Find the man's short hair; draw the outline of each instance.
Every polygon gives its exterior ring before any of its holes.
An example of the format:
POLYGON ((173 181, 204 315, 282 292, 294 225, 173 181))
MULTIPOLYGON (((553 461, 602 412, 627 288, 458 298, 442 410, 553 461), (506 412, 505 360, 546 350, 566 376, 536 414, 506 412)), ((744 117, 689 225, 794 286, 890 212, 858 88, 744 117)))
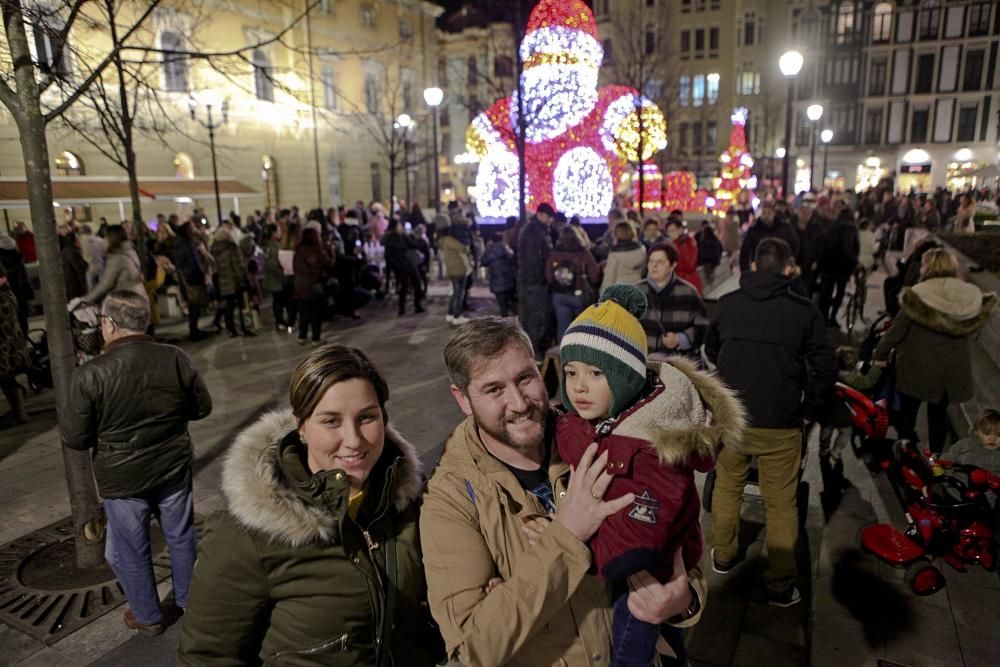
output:
POLYGON ((790 246, 786 241, 776 238, 764 238, 757 247, 754 258, 757 271, 765 272, 783 276, 785 270, 792 264, 793 256, 790 246))
POLYGON ((531 341, 518 322, 512 318, 505 318, 491 316, 475 319, 461 326, 449 340, 444 351, 445 361, 451 383, 466 393, 471 380, 471 370, 474 364, 480 361, 493 359, 499 355, 510 345, 520 345, 532 356, 533 352, 531 341))
POLYGON ((149 302, 141 296, 134 292, 126 290, 117 290, 110 293, 102 303, 102 314, 112 319, 119 328, 131 331, 145 332, 148 327, 150 319, 150 309, 149 302))

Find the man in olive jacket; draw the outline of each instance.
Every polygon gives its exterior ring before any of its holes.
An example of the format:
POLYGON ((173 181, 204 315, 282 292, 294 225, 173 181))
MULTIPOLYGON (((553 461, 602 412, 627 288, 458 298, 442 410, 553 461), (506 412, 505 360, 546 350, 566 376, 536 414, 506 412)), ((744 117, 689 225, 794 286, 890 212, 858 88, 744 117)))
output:
POLYGON ((158 344, 144 334, 150 317, 149 302, 131 291, 114 291, 102 303, 101 328, 107 351, 79 368, 75 373, 68 403, 61 417, 60 429, 63 446, 78 450, 93 449, 95 475, 108 523, 106 558, 121 584, 132 608, 123 615, 126 626, 152 636, 162 633, 164 625, 150 554, 149 516, 156 515, 169 547, 176 606, 185 609, 196 553, 192 495, 192 445, 187 422, 204 418, 212 412, 211 396, 189 357, 177 347, 158 344))

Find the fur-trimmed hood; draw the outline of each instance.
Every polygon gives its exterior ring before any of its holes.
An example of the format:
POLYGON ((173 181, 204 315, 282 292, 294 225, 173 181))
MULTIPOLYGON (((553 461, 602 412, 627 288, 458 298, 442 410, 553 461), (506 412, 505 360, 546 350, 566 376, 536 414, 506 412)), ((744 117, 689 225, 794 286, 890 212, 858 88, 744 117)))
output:
POLYGON ((971 335, 980 330, 993 315, 998 305, 997 295, 991 292, 983 293, 978 287, 955 278, 934 278, 919 283, 913 287, 902 291, 900 302, 903 310, 913 321, 934 331, 951 336, 962 337, 971 335))
POLYGON ((691 360, 676 356, 662 363, 650 362, 648 367, 657 374, 662 385, 652 395, 621 415, 611 433, 648 441, 665 465, 688 465, 697 460, 713 462, 720 446, 736 449, 741 447, 747 423, 744 407, 734 392, 727 387, 715 376, 699 369, 691 360))
MULTIPOLYGON (((295 488, 296 483, 284 476, 280 461, 282 443, 287 435, 296 430, 296 421, 291 410, 267 413, 237 436, 225 459, 222 476, 222 489, 227 501, 229 511, 245 528, 260 531, 274 540, 297 546, 318 540, 333 541, 337 539, 338 517, 318 503, 310 503, 308 497, 295 488)), ((395 455, 391 489, 393 507, 400 512, 418 499, 423 485, 422 468, 414 446, 406 440, 389 424, 386 429, 385 447, 382 457, 395 455)))

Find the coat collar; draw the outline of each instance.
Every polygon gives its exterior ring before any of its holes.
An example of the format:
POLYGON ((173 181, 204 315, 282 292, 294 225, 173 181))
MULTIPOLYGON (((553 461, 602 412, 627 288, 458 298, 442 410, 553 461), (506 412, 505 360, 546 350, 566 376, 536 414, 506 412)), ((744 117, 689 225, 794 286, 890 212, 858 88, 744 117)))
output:
MULTIPOLYGON (((320 540, 331 541, 336 538, 339 517, 322 503, 310 502, 310 480, 288 479, 287 468, 279 459, 282 455, 282 441, 297 428, 291 409, 278 412, 269 412, 237 436, 225 459, 222 476, 222 488, 231 514, 245 527, 259 531, 276 541, 298 546, 320 540)), ((422 470, 415 448, 388 424, 383 455, 395 456, 395 460, 388 465, 392 470, 389 492, 395 511, 402 511, 417 500, 423 488, 422 470)))
POLYGON ((657 374, 661 385, 650 396, 624 415, 612 429, 611 434, 644 440, 650 443, 663 463, 669 465, 688 465, 696 458, 714 460, 720 445, 735 449, 741 446, 747 425, 745 411, 735 394, 715 376, 700 370, 690 360, 675 356, 662 363, 650 362, 649 367, 657 374))

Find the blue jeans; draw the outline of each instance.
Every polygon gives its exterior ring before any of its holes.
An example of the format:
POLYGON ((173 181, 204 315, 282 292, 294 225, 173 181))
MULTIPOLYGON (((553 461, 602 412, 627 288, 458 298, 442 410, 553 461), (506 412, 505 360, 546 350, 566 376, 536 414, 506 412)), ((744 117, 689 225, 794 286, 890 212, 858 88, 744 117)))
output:
POLYGON ((574 294, 556 293, 552 293, 552 300, 556 323, 556 344, 559 344, 567 329, 574 319, 582 313, 583 307, 580 298, 574 294))
POLYGON ((465 276, 464 278, 451 280, 453 292, 449 304, 448 314, 454 317, 458 317, 462 316, 464 302, 467 282, 465 276))
POLYGON ((660 626, 644 622, 633 617, 627 606, 628 590, 626 586, 624 590, 615 600, 613 610, 613 634, 611 667, 649 667, 654 660, 656 645, 660 632, 660 626))
POLYGON ((141 497, 110 499, 103 501, 107 522, 106 558, 123 589, 138 623, 146 625, 158 624, 163 619, 151 557, 149 527, 151 514, 157 516, 169 549, 175 600, 177 607, 186 608, 188 595, 196 556, 196 539, 193 516, 192 479, 190 469, 181 481, 170 486, 156 489, 141 497))

